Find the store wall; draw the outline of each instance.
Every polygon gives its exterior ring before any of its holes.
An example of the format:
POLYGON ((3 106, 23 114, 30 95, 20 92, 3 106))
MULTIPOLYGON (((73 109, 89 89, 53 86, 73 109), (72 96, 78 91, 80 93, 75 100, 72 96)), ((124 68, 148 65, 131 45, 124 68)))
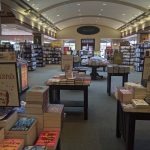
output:
POLYGON ((69 27, 62 30, 58 32, 57 37, 57 38, 62 39, 75 39, 76 41, 76 49, 79 50, 81 49, 81 39, 91 38, 95 38, 95 50, 100 50, 100 42, 101 38, 120 38, 120 31, 116 30, 113 29, 108 27, 102 26, 96 26, 100 28, 100 32, 96 34, 92 35, 83 35, 78 33, 77 30, 77 28, 80 26, 71 26, 73 27, 69 27))

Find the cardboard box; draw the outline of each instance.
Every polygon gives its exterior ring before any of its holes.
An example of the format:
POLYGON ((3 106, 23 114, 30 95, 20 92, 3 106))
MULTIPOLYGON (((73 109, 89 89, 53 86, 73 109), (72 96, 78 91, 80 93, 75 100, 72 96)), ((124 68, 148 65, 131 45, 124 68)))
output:
POLYGON ((0 150, 23 150, 24 144, 24 140, 22 139, 3 139, 5 140, 0 140, 0 150))
POLYGON ((43 103, 46 102, 48 103, 49 101, 49 87, 47 86, 35 86, 37 87, 33 87, 27 91, 26 96, 26 101, 29 102, 27 101, 31 102, 29 101, 43 102, 43 103))
POLYGON ((34 122, 29 129, 30 130, 24 131, 10 131, 12 130, 6 131, 5 137, 8 139, 13 138, 20 139, 24 139, 25 145, 26 146, 33 145, 37 137, 37 121, 34 121, 34 122))
POLYGON ((133 99, 133 95, 132 91, 124 89, 120 89, 118 93, 119 100, 123 103, 127 104, 131 103, 132 97, 133 99))
POLYGON ((4 139, 4 128, 0 128, 0 140, 4 139))
POLYGON ((64 105, 58 104, 50 104, 49 108, 48 109, 44 114, 44 128, 49 128, 56 127, 60 128, 62 127, 62 123, 64 114, 64 105))
POLYGON ((18 116, 16 111, 10 114, 2 120, 0 120, 0 126, 2 129, 3 127, 5 131, 9 130, 17 120, 18 116))
POLYGON ((24 114, 20 113, 18 114, 19 118, 22 117, 30 117, 28 118, 33 117, 37 120, 37 131, 38 137, 43 130, 44 128, 44 116, 42 115, 29 114, 23 113, 24 114))

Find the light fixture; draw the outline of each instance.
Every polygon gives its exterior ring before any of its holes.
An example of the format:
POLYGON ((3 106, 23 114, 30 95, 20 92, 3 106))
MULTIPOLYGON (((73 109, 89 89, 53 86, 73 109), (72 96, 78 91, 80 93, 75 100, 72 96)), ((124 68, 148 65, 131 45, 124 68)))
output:
POLYGON ((58 17, 61 15, 57 14, 57 18, 58 17))
POLYGON ((124 13, 121 15, 125 16, 127 14, 124 13))
POLYGON ((98 15, 100 16, 103 15, 99 13, 98 15))
POLYGON ((76 5, 80 6, 82 4, 79 3, 76 5))
POLYGON ((103 11, 103 9, 100 9, 100 11, 103 11))
POLYGON ((104 3, 101 5, 105 6, 108 4, 104 3))

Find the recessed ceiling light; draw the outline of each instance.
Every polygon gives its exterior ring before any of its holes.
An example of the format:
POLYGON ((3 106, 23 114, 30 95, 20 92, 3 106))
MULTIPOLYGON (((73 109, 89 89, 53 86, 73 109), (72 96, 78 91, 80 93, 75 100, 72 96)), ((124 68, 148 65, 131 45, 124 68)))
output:
POLYGON ((101 16, 99 15, 103 15, 99 13, 98 15, 101 16))
POLYGON ((127 15, 123 13, 122 15, 124 16, 127 15))
POLYGON ((31 0, 26 0, 29 1, 31 0))
POLYGON ((80 6, 82 4, 79 3, 76 5, 80 6))
POLYGON ((103 9, 100 9, 100 11, 103 11, 103 9))
POLYGON ((101 5, 105 6, 108 4, 104 3, 101 5))
POLYGON ((40 8, 37 7, 36 9, 38 10, 40 8))
POLYGON ((57 14, 57 18, 58 17, 61 15, 57 14))

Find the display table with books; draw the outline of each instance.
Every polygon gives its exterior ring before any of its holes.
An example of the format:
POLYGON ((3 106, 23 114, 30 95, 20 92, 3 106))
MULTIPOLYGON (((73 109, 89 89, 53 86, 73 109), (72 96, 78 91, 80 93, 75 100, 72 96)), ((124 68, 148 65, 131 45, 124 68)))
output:
POLYGON ((84 120, 87 120, 88 118, 88 87, 90 86, 91 80, 90 76, 84 75, 69 79, 67 79, 63 77, 58 76, 56 79, 56 77, 48 80, 46 83, 49 87, 49 97, 50 103, 54 103, 52 104, 59 103, 64 104, 64 107, 83 107, 84 109, 84 120), (84 96, 84 100, 82 101, 61 101, 60 98, 60 91, 63 90, 76 90, 83 91, 84 96))
POLYGON ((145 103, 139 106, 138 105, 136 102, 137 101, 134 101, 134 105, 128 104, 129 105, 122 104, 118 99, 117 104, 117 109, 116 126, 116 137, 119 138, 122 136, 124 138, 126 146, 126 150, 134 150, 134 144, 135 128, 136 120, 150 120, 150 107, 149 105, 145 105, 145 103))
POLYGON ((111 77, 114 76, 122 76, 122 86, 124 86, 124 83, 127 82, 128 82, 128 75, 130 71, 130 68, 128 66, 116 65, 108 65, 107 68, 107 74, 108 72, 107 77, 107 92, 110 97, 111 93, 111 77))

